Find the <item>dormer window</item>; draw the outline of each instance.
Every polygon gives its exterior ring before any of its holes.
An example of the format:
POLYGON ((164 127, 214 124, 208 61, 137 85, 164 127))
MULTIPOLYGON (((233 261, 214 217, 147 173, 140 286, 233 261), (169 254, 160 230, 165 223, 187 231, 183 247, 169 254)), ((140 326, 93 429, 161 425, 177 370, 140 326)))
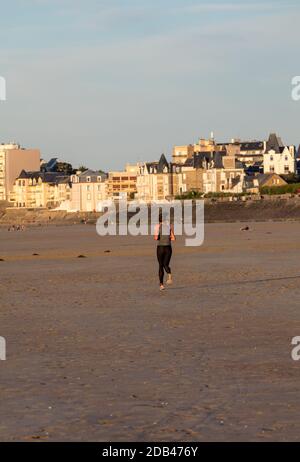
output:
POLYGON ((87 177, 87 182, 91 182, 91 177, 87 177))

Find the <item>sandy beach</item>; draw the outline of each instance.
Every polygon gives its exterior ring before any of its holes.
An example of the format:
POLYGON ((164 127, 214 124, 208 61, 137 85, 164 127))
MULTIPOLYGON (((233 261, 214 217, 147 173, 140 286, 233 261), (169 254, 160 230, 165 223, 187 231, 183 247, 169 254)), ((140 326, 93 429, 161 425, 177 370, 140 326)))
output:
POLYGON ((250 231, 241 232, 239 223, 206 224, 204 246, 187 248, 182 237, 175 243, 172 264, 175 284, 162 293, 158 290, 157 265, 153 237, 98 237, 93 225, 53 226, 30 228, 23 232, 9 232, 4 228, 0 229, 0 301, 0 335, 7 340, 7 361, 0 361, 0 441, 288 441, 300 439, 299 404, 300 363, 291 360, 291 339, 300 333, 300 222, 265 222, 249 223, 250 231))

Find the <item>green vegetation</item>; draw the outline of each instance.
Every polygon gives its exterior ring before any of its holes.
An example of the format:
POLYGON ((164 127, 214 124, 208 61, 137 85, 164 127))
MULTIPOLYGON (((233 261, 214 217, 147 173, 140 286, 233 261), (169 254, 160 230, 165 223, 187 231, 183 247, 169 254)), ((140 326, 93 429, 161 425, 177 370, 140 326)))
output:
MULTIPOLYGON (((83 165, 82 165, 77 168, 79 169, 75 169, 74 172, 75 174, 77 171, 84 172, 86 171, 89 170, 89 168, 83 165)), ((103 170, 99 169, 100 170, 95 170, 101 174, 106 174, 103 170)))
POLYGON ((300 183, 293 183, 289 184, 280 186, 264 187, 260 188, 260 193, 263 194, 270 195, 274 195, 289 194, 287 193, 293 194, 297 193, 300 188, 300 183))
POLYGON ((71 175, 73 172, 73 168, 71 164, 66 162, 57 162, 56 168, 56 172, 58 172, 62 173, 66 175, 71 175))
POLYGON ((175 198, 175 199, 180 200, 200 199, 203 198, 203 194, 202 192, 194 191, 189 191, 189 192, 180 195, 176 195, 175 198))
POLYGON ((219 192, 218 192, 210 192, 212 193, 208 193, 203 197, 208 198, 214 198, 231 197, 241 197, 251 195, 251 194, 246 192, 240 193, 219 192))
POLYGON ((300 179, 299 175, 291 173, 287 175, 279 175, 289 184, 293 184, 297 183, 299 184, 300 179))
POLYGON ((88 170, 88 168, 83 165, 79 166, 77 170, 81 172, 84 172, 88 170))
POLYGON ((220 192, 212 192, 204 194, 205 193, 195 191, 191 191, 184 194, 175 196, 175 199, 180 200, 203 199, 201 198, 214 198, 233 197, 237 197, 235 198, 251 195, 251 193, 245 193, 247 192, 242 193, 238 193, 220 192))

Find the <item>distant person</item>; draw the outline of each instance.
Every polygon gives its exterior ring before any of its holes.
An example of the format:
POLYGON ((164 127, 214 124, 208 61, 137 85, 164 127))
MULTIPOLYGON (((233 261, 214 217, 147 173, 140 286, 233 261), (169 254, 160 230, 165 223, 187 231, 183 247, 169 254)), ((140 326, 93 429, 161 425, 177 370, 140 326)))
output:
POLYGON ((171 285, 173 281, 172 278, 171 269, 169 265, 172 255, 172 247, 171 242, 175 240, 175 236, 172 227, 167 219, 165 219, 161 214, 159 217, 159 224, 155 228, 154 238, 157 242, 157 257, 159 265, 159 274, 160 290, 164 290, 164 272, 165 270, 168 276, 166 283, 171 285))

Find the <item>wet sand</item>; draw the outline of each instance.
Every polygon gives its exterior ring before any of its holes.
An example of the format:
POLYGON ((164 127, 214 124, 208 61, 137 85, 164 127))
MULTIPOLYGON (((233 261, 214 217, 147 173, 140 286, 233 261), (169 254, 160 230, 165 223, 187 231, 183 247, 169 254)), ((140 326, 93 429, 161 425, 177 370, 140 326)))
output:
POLYGON ((7 339, 7 361, 0 361, 0 441, 224 441, 283 441, 300 439, 299 402, 300 363, 291 360, 291 338, 300 334, 300 223, 250 223, 250 231, 241 232, 239 224, 206 224, 205 245, 199 248, 185 248, 182 237, 175 243, 172 264, 175 284, 161 294, 158 289, 155 245, 150 237, 97 237, 94 226, 44 227, 9 233, 4 229, 0 230, 0 267, 0 335, 7 339))

